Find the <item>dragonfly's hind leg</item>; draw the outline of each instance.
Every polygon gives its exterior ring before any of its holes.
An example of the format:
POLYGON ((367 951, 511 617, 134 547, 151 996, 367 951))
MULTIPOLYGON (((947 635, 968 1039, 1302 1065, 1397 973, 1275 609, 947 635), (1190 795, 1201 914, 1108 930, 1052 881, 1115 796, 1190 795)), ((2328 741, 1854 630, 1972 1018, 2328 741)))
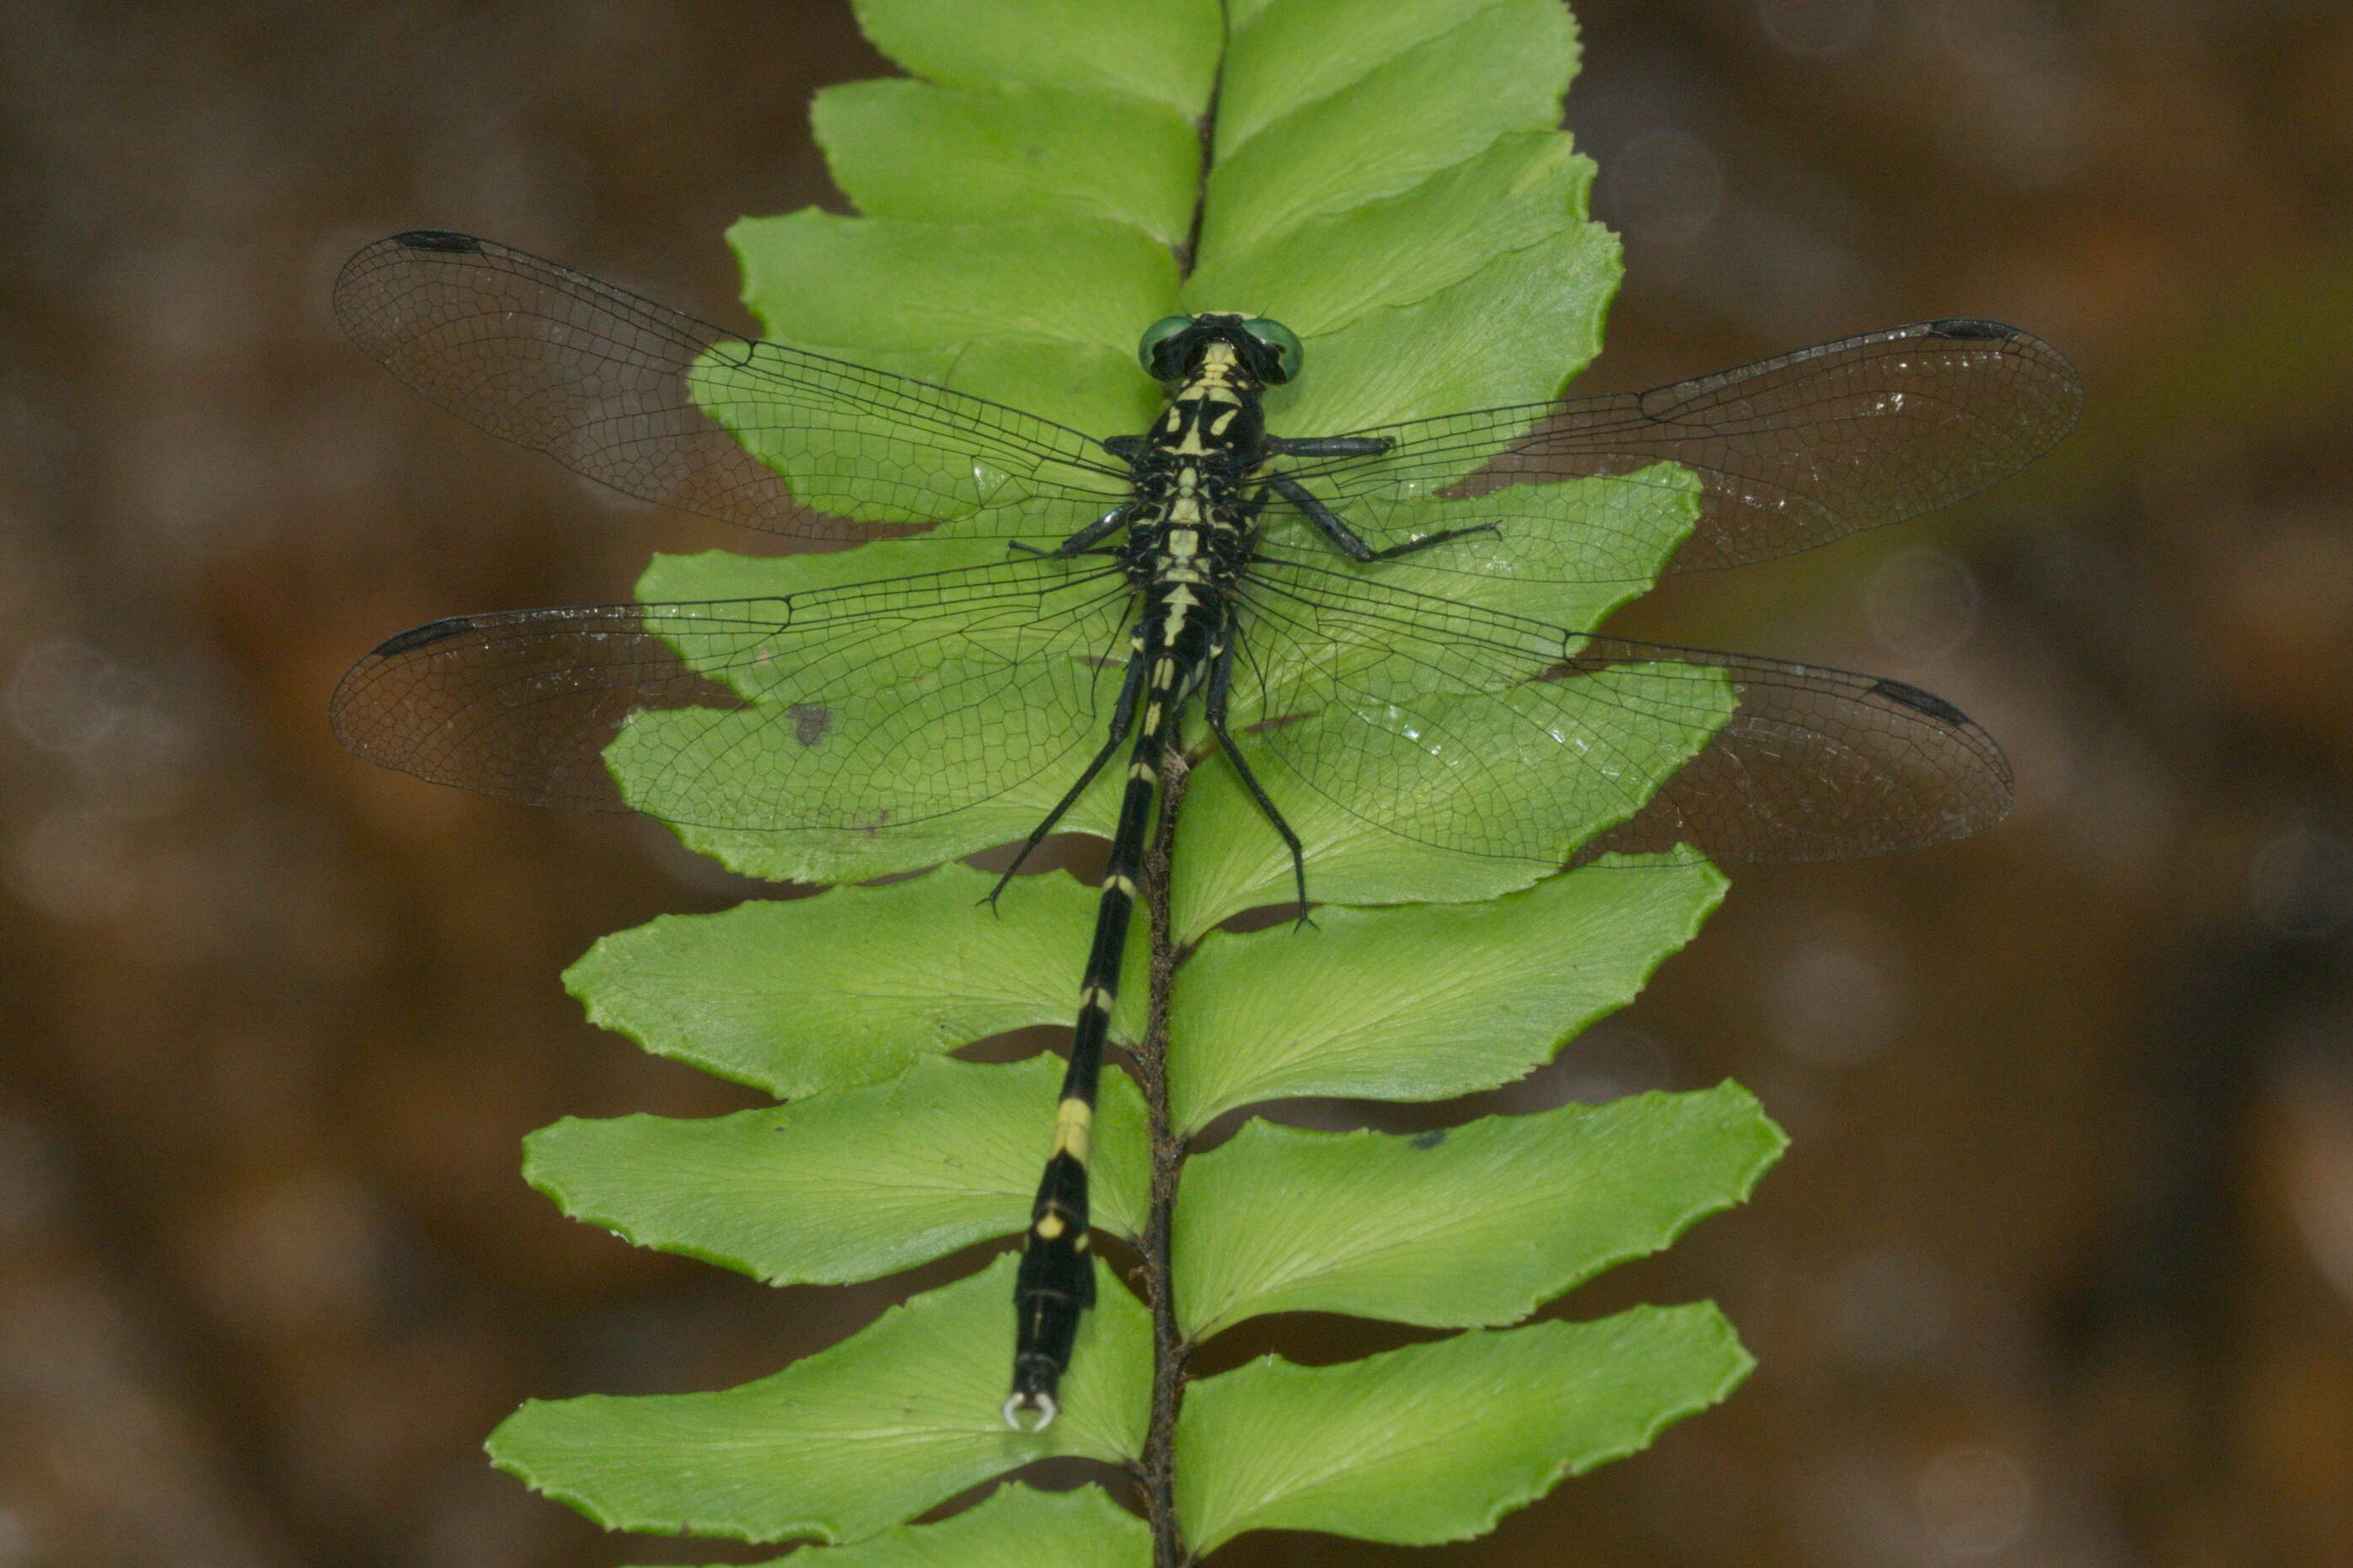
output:
POLYGON ((1296 891, 1301 909, 1299 924, 1313 925, 1308 911, 1303 842, 1278 809, 1237 746, 1227 727, 1228 695, 1232 664, 1238 643, 1229 626, 1224 643, 1213 649, 1213 658, 1203 698, 1203 718, 1264 816, 1283 841, 1293 859, 1296 891))
POLYGON ((1443 531, 1376 551, 1314 494, 1290 476, 1276 474, 1266 479, 1267 489, 1287 500, 1343 553, 1358 562, 1388 560, 1409 555, 1469 534, 1499 532, 1492 523, 1443 531))
POLYGON ((1069 811, 1122 745, 1130 731, 1146 675, 1141 628, 1130 636, 1131 654, 1106 740, 1077 780, 1024 841, 1014 858, 983 901, 994 908, 1008 885, 1029 856, 1069 811))

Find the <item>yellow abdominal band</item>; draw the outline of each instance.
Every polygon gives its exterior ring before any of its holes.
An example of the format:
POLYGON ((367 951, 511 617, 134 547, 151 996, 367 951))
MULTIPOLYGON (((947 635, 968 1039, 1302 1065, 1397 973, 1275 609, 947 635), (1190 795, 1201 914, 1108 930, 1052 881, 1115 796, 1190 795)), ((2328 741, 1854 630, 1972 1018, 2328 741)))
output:
POLYGON ((1071 1099, 1060 1101, 1058 1111, 1054 1144, 1055 1153, 1068 1152, 1083 1164, 1089 1157, 1092 1108, 1082 1100, 1071 1099))

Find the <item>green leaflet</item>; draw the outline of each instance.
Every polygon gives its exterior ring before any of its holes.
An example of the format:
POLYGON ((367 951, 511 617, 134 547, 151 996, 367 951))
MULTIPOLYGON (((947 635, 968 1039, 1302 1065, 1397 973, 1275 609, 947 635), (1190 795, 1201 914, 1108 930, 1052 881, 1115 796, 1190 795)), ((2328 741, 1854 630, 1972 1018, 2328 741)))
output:
MULTIPOLYGON (((1528 885, 1544 877, 1594 835, 1632 815, 1656 783, 1704 743, 1729 704, 1678 721, 1641 712, 1639 702, 1612 702, 1608 695, 1642 688, 1641 666, 1585 680, 1519 687, 1489 696, 1439 695, 1421 700, 1395 726, 1355 722, 1361 710, 1329 713, 1241 744, 1270 790, 1288 784, 1286 817, 1308 847, 1313 896, 1374 903, 1419 899, 1449 901, 1528 885), (1437 737, 1463 767, 1508 757, 1533 770, 1523 780, 1562 780, 1562 788, 1499 788, 1482 798, 1461 789, 1436 790, 1439 775, 1416 766, 1426 736, 1437 737), (1604 742, 1631 763, 1615 780, 1570 772, 1577 752, 1604 742), (1324 789, 1296 787, 1299 777, 1350 771, 1366 755, 1390 763, 1363 770, 1345 804, 1324 789), (1449 837, 1467 826, 1518 852, 1474 858, 1448 849, 1449 837), (1581 713, 1599 721, 1587 729, 1564 717, 1581 713)), ((1289 858, 1226 766, 1213 759, 1208 776, 1225 784, 1198 817, 1188 815, 1179 832, 1204 849, 1176 869, 1173 898, 1178 929, 1189 936, 1242 909, 1284 899, 1292 887, 1289 858)))
POLYGON ((1510 1331, 1476 1331, 1336 1366, 1300 1367, 1271 1356, 1195 1385, 1188 1394, 1177 1440, 1179 1508, 1195 1550, 1205 1551, 1249 1529, 1307 1529, 1402 1544, 1430 1544, 1483 1534, 1505 1512, 1539 1498, 1561 1479, 1641 1448, 1665 1426, 1725 1397, 1754 1365, 1718 1311, 1704 1305, 1637 1309, 1592 1323, 1546 1322, 1510 1331))
POLYGON ((870 216, 974 220, 1058 214, 1122 222, 1168 246, 1186 238, 1193 205, 1198 133, 1189 118, 1173 106, 1104 91, 1036 86, 973 90, 907 79, 848 83, 819 93, 813 110, 816 132, 837 184, 870 216), (897 153, 911 142, 934 149, 929 158, 909 161, 897 153))
MULTIPOLYGON (((1059 1058, 1047 1055, 1006 1067, 930 1059, 887 1082, 812 1097, 786 1106, 693 1121, 643 1115, 602 1121, 563 1120, 526 1141, 525 1178, 571 1215, 638 1244, 699 1258, 778 1284, 857 1282, 916 1266, 975 1243, 1018 1233, 1026 1223, 1038 1176, 1039 1108, 1052 1104, 1062 1068, 1059 1058)), ((1110 1077, 1098 1107, 1093 1185, 1094 1225, 1131 1239, 1144 1228, 1145 1196, 1144 1110, 1136 1089, 1123 1074, 1110 1077)))
MULTIPOLYGON (((1566 10, 1512 0, 1240 0, 1229 7, 1233 32, 1219 108, 1219 158, 1228 163, 1273 125, 1383 82, 1383 73, 1426 62, 1441 80, 1434 86, 1406 79, 1393 104, 1400 117, 1428 110, 1489 129, 1488 137, 1524 120, 1553 124, 1575 64, 1566 10), (1483 80, 1456 69, 1443 51, 1459 30, 1501 20, 1500 35, 1525 53, 1514 68, 1496 70, 1483 80)), ((1352 140, 1366 164, 1428 155, 1412 152, 1413 129, 1392 126, 1352 140)))
POLYGON ((1646 1094, 1599 1106, 1575 1105, 1525 1117, 1496 1117, 1418 1137, 1312 1131, 1252 1121, 1227 1144, 1189 1163, 1176 1211, 1175 1243, 1183 1329, 1197 1340, 1252 1315, 1315 1310, 1451 1328, 1513 1323, 1603 1269, 1662 1248, 1696 1220, 1741 1200, 1787 1142, 1747 1091, 1729 1083, 1691 1094, 1646 1094))
MULTIPOLYGON (((1015 881, 993 913, 980 904, 997 879, 953 865, 914 879, 877 888, 841 888, 807 900, 749 902, 716 915, 669 916, 601 940, 565 977, 595 1024, 624 1033, 649 1050, 786 1099, 890 1079, 927 1058, 1024 1026, 1067 1023, 1093 920, 1094 893, 1058 872, 1015 881), (854 981, 845 974, 844 954, 858 954, 854 981)), ((1135 1039, 1142 1002, 1124 996, 1114 1027, 1121 1038, 1135 1039)))
MULTIPOLYGON (((965 223, 845 217, 808 209, 783 217, 743 220, 733 233, 744 266, 747 298, 771 335, 871 365, 985 392, 996 384, 1018 384, 1023 410, 1092 431, 1110 415, 1117 428, 1141 428, 1161 402, 1156 389, 1136 368, 1133 345, 1139 325, 1166 313, 1177 286, 1176 263, 1162 242, 1125 224, 1061 216, 965 223)), ((791 447, 774 452, 788 477, 798 472, 791 447)))
MULTIPOLYGON (((988 88, 1040 84, 1083 88, 1166 105, 1189 119, 1204 112, 1208 103, 1222 44, 1218 0, 1002 0, 984 7, 964 0, 859 0, 859 25, 874 45, 913 74, 947 85, 988 88)), ((929 154, 938 149, 916 142, 904 150, 929 154)))
POLYGON ((1544 400, 1559 389, 1561 364, 1581 368, 1599 352, 1603 312, 1620 277, 1618 247, 1607 232, 1586 226, 1566 243, 1533 247, 1500 256, 1461 283, 1419 300, 1363 314, 1310 346, 1312 371, 1268 405, 1277 429, 1321 432, 1357 428, 1429 414, 1544 400))
MULTIPOLYGON (((1036 1491, 1015 1482, 1007 1485, 974 1507, 936 1524, 896 1527, 852 1546, 829 1549, 821 1559, 826 1568, 1145 1568, 1151 1559, 1149 1527, 1092 1487, 1064 1492, 1036 1491)), ((765 1564, 762 1568, 810 1568, 814 1559, 798 1554, 765 1564)))
MULTIPOLYGON (((1577 40, 1556 0, 861 0, 867 35, 921 79, 849 84, 821 95, 817 129, 855 218, 811 210, 736 225, 747 302, 770 335, 857 363, 925 377, 1096 436, 1138 431, 1161 405, 1133 357, 1142 326, 1174 310, 1236 308, 1279 316, 1307 342, 1306 374, 1268 399, 1271 427, 1296 436, 1553 397, 1595 354, 1620 265, 1615 238, 1585 217, 1593 169, 1556 127, 1577 40), (1202 113, 1216 86, 1215 160, 1189 276, 1174 252, 1195 235, 1202 113)), ((1318 928, 1217 933, 1229 916, 1291 898, 1291 862, 1221 758, 1198 768, 1178 830, 1174 938, 1200 949, 1176 973, 1168 1066, 1179 1128, 1285 1095, 1433 1100, 1512 1081, 1632 995, 1722 897, 1712 868, 1556 869, 1715 732, 1729 693, 1632 663, 1579 680, 1535 680, 1574 649, 1534 636, 1495 660, 1527 684, 1459 689, 1376 647, 1337 649, 1312 670, 1268 656, 1234 700, 1245 751, 1305 840, 1318 928), (1532 784, 1498 796, 1335 761, 1436 736, 1532 784), (1467 819, 1512 853, 1472 857, 1443 846, 1467 819), (1616 776, 1571 785, 1570 752, 1610 752, 1616 776), (1355 710, 1315 705, 1345 678, 1355 710)), ((584 1221, 780 1283, 868 1279, 1018 1232, 1046 1143, 1055 1058, 984 1067, 945 1054, 1006 1030, 1069 1021, 1094 897, 1061 874, 1018 879, 994 912, 976 907, 992 879, 954 865, 911 880, 656 922, 602 941, 565 978, 599 1025, 791 1103, 705 1121, 564 1121, 530 1140, 529 1179, 584 1221)), ((818 1568, 1009 1563, 1143 1568, 1146 1531, 1095 1489, 1051 1496, 1012 1487, 940 1523, 903 1522, 994 1475, 1052 1454, 1124 1464, 1141 1452, 1153 1352, 1144 1310, 1105 1268, 1054 1427, 1030 1436, 1000 1426, 1013 1258, 1006 1257, 773 1376, 732 1391, 527 1404, 492 1438, 498 1464, 612 1528, 833 1542, 818 1568)), ((1504 1323, 1742 1197, 1780 1144, 1751 1099, 1731 1087, 1474 1123, 1434 1142, 1251 1126, 1187 1170, 1178 1210, 1181 1309, 1203 1335, 1261 1313, 1317 1309, 1458 1328, 1504 1323)), ((1177 1434, 1181 1520, 1197 1552, 1252 1528, 1317 1529, 1392 1542, 1457 1540, 1730 1391, 1749 1365, 1723 1320, 1704 1304, 1463 1335, 1337 1367, 1259 1362, 1192 1388, 1177 1434)), ((1074 616, 1054 648, 1060 710, 1007 692, 936 743, 905 728, 913 695, 1039 652, 1017 619, 975 631, 951 658, 890 647, 800 735, 773 710, 799 701, 793 659, 738 658, 724 678, 751 705, 681 751, 662 713, 632 719, 607 756, 633 798, 659 800, 659 770, 726 758, 728 778, 791 777, 776 832, 680 828, 691 847, 766 879, 845 883, 917 870, 1025 836, 1101 742, 1100 627, 1074 616), (927 786, 980 784, 978 806, 925 816, 927 786), (814 777, 792 750, 824 741, 860 761, 814 777)), ((757 429, 754 449, 811 503, 871 521, 942 521, 932 537, 825 554, 661 558, 638 585, 647 601, 763 600, 1002 562, 1008 533, 1045 545, 1092 521, 1058 473, 1021 481, 987 461, 920 453, 860 415, 760 420, 745 383, 714 354, 697 391, 757 429)), ((1591 627, 1647 585, 1697 516, 1691 476, 1661 468, 1482 499, 1498 534, 1377 569, 1384 584, 1557 626, 1591 627)), ((1127 1237, 1144 1223, 1145 1163, 1138 1094, 1112 1072, 1094 1132, 1097 1224, 1127 1237)), ((1268 548, 1352 573, 1295 518, 1275 519, 1268 548)), ((1447 528, 1452 501, 1388 498, 1382 528, 1447 528)), ((1067 830, 1108 833, 1117 767, 1065 819, 1067 830)), ((1146 971, 1139 930, 1115 1031, 1140 1035, 1146 971)))
POLYGON ((1412 306, 1474 275, 1498 254, 1557 241, 1574 246, 1584 239, 1583 212, 1593 167, 1556 133, 1546 132, 1506 135, 1479 155, 1396 195, 1320 217, 1254 249, 1208 254, 1186 284, 1185 297, 1196 309, 1240 308, 1276 318, 1305 336, 1327 335, 1371 310, 1412 306))
POLYGON ((1390 6, 1378 0, 1311 0, 1266 5, 1247 22, 1238 18, 1230 69, 1242 79, 1229 120, 1221 100, 1218 162, 1210 179, 1202 247, 1205 254, 1266 244, 1312 218, 1391 195, 1480 153, 1508 132, 1553 129, 1576 61, 1574 33, 1567 10, 1551 0, 1489 0, 1485 5, 1432 4, 1390 6))
POLYGON ((1008 1255, 984 1271, 892 1309, 867 1329, 769 1377, 725 1392, 528 1402, 494 1432, 488 1447, 496 1465, 609 1529, 725 1537, 755 1542, 864 1540, 1007 1469, 1055 1454, 1122 1463, 1141 1450, 1152 1359, 1145 1310, 1111 1279, 1081 1332, 1081 1357, 1064 1385, 1064 1415, 1045 1433, 1016 1433, 1001 1423, 1007 1316, 1016 1260, 1008 1255))
POLYGON ((1169 1066, 1174 1116, 1179 1130, 1198 1131, 1223 1111, 1256 1101, 1300 1094, 1432 1100, 1504 1085, 1548 1060, 1567 1039, 1631 999, 1654 966, 1686 942, 1720 896, 1724 879, 1710 867, 1617 870, 1605 865, 1552 879, 1524 893, 1474 905, 1425 905, 1400 910, 1318 910, 1315 931, 1213 934, 1178 974, 1172 1014, 1169 1066))

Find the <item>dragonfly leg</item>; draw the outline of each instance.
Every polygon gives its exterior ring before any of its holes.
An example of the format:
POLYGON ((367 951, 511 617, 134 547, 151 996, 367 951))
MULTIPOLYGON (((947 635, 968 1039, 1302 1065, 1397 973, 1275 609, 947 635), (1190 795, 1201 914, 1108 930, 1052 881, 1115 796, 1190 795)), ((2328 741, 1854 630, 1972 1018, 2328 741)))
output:
POLYGON ((1397 559, 1472 533, 1498 533, 1495 524, 1482 524, 1444 531, 1376 551, 1314 493, 1289 476, 1278 474, 1269 478, 1266 488, 1288 500, 1343 553, 1355 561, 1366 562, 1397 559))
POLYGON ((1227 702, 1232 662, 1239 643, 1229 626, 1223 643, 1212 650, 1212 662, 1203 698, 1203 717, 1262 814, 1285 844, 1293 859, 1296 889, 1301 907, 1300 924, 1313 925, 1308 911, 1303 842, 1280 812, 1235 743, 1227 728, 1227 702))
POLYGON ((1147 671, 1141 629, 1131 635, 1131 654, 1106 740, 1076 781, 1022 844, 1014 859, 982 901, 993 908, 1023 863, 1080 797, 1118 750, 1130 731, 1147 671))
POLYGON ((1266 450, 1270 456, 1284 456, 1326 458, 1377 455, 1388 451, 1395 443, 1391 438, 1384 437, 1333 437, 1311 438, 1268 437, 1266 450))
POLYGON ((1017 544, 1013 547, 1035 554, 1066 557, 1086 552, 1102 541, 1127 524, 1133 510, 1132 503, 1123 503, 1111 509, 1102 517, 1071 535, 1050 551, 1039 551, 1030 546, 1017 544))

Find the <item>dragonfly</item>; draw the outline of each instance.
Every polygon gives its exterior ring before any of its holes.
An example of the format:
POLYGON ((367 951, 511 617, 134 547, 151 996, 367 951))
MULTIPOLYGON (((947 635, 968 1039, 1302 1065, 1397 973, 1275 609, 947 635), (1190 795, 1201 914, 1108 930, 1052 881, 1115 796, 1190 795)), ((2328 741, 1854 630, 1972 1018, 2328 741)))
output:
POLYGON ((2016 473, 2073 426, 2083 389, 2064 357, 2032 333, 1989 321, 1945 318, 1851 337, 1641 393, 1577 396, 1314 435, 1270 431, 1267 395, 1303 374, 1305 345, 1282 324, 1242 310, 1168 316, 1143 332, 1138 362, 1164 395, 1148 430, 1096 436, 950 387, 732 332, 527 253, 463 234, 415 230, 363 248, 335 284, 337 316, 362 349, 454 415, 633 497, 793 539, 839 544, 895 540, 940 563, 760 599, 565 607, 453 616, 399 633, 358 661, 332 698, 334 731, 360 758, 441 784, 543 806, 639 811, 677 825, 773 832, 890 829, 947 817, 1045 779, 1070 784, 1020 847, 1016 870, 1107 767, 1125 768, 1050 1150, 1022 1243, 1008 1426, 1045 1426, 1094 1290, 1086 1174, 1093 1107, 1129 927, 1171 757, 1221 755, 1287 852, 1299 906, 1309 907, 1309 866, 1282 805, 1314 797, 1421 843, 1539 864, 1805 861, 1902 850, 1975 833, 2005 815, 2013 780, 1998 744, 1949 702, 1900 681, 1770 658, 1619 639, 1530 612, 1577 584, 1650 578, 1606 521, 1559 516, 1563 483, 1609 479, 1694 513, 1666 572, 1725 568, 1782 556, 1947 505, 2016 473), (1400 788, 1443 809, 1385 815, 1400 788), (1595 816, 1605 829, 1576 845, 1560 824, 1595 816))

